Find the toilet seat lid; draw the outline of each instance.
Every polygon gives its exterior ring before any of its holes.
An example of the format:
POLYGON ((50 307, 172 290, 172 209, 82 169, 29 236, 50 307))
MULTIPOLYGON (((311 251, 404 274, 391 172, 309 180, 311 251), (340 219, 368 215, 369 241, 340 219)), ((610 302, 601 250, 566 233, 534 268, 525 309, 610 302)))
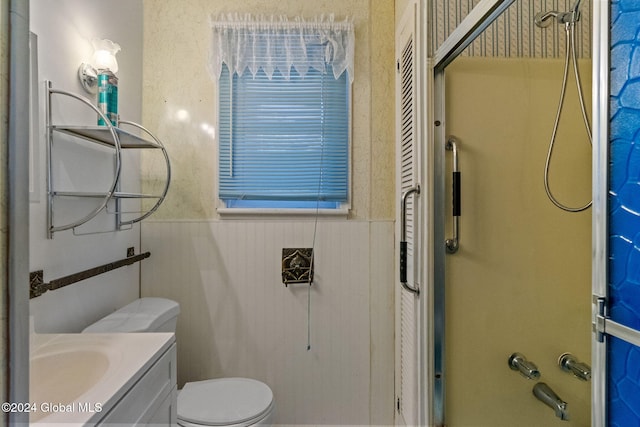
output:
POLYGON ((271 409, 273 400, 273 393, 267 385, 258 381, 246 378, 224 378, 187 383, 178 394, 177 414, 178 418, 191 423, 215 426, 246 423, 260 418, 271 409))

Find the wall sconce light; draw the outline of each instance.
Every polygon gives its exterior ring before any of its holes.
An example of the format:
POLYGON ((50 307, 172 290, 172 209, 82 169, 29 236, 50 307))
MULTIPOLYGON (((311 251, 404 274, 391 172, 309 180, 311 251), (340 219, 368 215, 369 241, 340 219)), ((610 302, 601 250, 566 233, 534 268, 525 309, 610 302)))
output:
POLYGON ((81 84, 85 91, 92 94, 96 94, 97 88, 98 74, 100 70, 109 70, 115 74, 118 70, 118 64, 115 55, 122 49, 119 45, 107 39, 93 39, 92 44, 94 48, 94 52, 91 63, 82 63, 78 70, 78 74, 81 84))

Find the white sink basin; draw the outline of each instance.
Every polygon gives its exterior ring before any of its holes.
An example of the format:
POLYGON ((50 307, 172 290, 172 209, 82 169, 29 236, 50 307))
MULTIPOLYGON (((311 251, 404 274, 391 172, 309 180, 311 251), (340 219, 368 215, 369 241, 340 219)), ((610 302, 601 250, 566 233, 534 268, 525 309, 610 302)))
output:
POLYGON ((72 334, 36 335, 30 358, 30 403, 33 405, 29 415, 30 423, 55 423, 81 425, 94 422, 106 414, 130 387, 150 366, 158 355, 168 348, 174 340, 173 334, 144 334, 72 334))
MULTIPOLYGON (((38 355, 30 359, 30 402, 36 402, 49 403, 49 399, 54 395, 56 404, 68 405, 98 384, 107 371, 110 363, 109 357, 104 352, 84 349, 65 349, 58 345, 51 349, 47 349, 47 353, 38 355)), ((32 413, 29 420, 34 422, 47 415, 46 408, 37 408, 42 410, 32 413)))

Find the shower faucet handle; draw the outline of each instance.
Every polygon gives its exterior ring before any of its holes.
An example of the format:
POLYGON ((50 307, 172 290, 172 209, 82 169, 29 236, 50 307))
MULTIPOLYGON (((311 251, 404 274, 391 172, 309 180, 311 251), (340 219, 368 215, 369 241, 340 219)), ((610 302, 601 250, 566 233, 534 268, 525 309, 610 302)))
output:
POLYGON ((516 352, 511 355, 508 360, 509 367, 513 370, 519 371, 521 375, 528 379, 538 379, 541 374, 537 367, 534 363, 527 360, 524 355, 516 352))
POLYGON ((574 376, 583 381, 588 381, 591 377, 591 367, 585 363, 579 362, 577 358, 570 353, 563 353, 558 359, 558 364, 562 370, 572 373, 574 376))

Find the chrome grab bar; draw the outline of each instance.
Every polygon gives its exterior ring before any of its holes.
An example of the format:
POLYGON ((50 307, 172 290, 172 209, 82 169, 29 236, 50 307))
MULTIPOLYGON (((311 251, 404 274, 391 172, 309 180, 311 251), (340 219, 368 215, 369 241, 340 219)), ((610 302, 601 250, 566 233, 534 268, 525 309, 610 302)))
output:
POLYGON ((400 253, 400 260, 399 264, 400 276, 400 281, 404 289, 418 295, 419 293, 419 288, 410 286, 407 282, 407 253, 406 230, 406 205, 408 197, 413 194, 420 195, 420 186, 418 183, 417 185, 409 189, 402 195, 401 204, 401 230, 400 253))
POLYGON ((452 210, 453 222, 453 238, 445 240, 446 252, 452 254, 457 252, 459 248, 459 219, 461 212, 461 174, 458 168, 458 140, 451 135, 447 140, 445 147, 446 151, 452 151, 453 155, 453 170, 452 175, 453 197, 453 206, 452 210))

